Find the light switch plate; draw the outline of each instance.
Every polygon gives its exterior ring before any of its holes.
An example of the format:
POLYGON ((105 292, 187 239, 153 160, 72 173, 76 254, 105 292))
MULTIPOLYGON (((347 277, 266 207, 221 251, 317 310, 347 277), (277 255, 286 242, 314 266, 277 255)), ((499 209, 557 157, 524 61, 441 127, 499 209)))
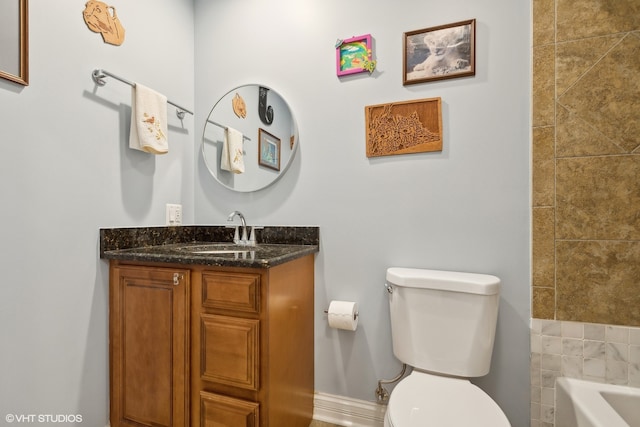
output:
POLYGON ((166 204, 166 225, 171 226, 176 226, 182 224, 182 204, 166 204))

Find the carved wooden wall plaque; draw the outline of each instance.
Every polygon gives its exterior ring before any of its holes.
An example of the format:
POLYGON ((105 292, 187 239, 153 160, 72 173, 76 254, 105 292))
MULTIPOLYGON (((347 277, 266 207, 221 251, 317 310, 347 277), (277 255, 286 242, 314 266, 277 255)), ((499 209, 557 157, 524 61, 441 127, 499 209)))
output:
POLYGON ((114 45, 119 46, 123 43, 125 35, 125 30, 118 18, 115 7, 107 4, 101 1, 93 0, 89 0, 86 4, 83 13, 83 17, 86 24, 91 31, 102 34, 103 42, 114 45))
POLYGON ((441 97, 375 105, 365 107, 366 129, 366 157, 371 157, 437 151, 442 151, 442 124, 441 97))

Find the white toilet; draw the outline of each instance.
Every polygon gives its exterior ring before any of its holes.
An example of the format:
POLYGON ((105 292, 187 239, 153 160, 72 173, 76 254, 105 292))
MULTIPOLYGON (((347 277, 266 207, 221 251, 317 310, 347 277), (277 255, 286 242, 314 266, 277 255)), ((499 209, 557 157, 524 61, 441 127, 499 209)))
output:
POLYGON ((394 353, 397 358, 413 368, 412 373, 398 383, 391 394, 384 422, 385 427, 510 427, 510 423, 498 405, 482 390, 466 378, 484 376, 489 372, 498 311, 500 279, 490 275, 407 268, 388 268, 386 278, 386 285, 389 295, 392 336, 394 353))

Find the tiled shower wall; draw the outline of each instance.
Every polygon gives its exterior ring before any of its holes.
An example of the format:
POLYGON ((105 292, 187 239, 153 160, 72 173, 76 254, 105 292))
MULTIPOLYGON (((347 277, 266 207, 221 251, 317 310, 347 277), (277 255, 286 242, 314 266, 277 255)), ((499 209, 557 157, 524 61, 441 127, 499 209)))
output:
POLYGON ((640 0, 534 0, 533 98, 533 318, 640 326, 640 0))
MULTIPOLYGON (((560 335, 545 334, 543 324, 549 331, 583 327, 583 335, 594 329, 604 328, 605 337, 602 341, 583 338, 583 351, 590 351, 591 341, 606 342, 606 331, 620 326, 631 334, 640 324, 640 0, 533 0, 533 195, 532 318, 532 385, 537 377, 545 381, 539 370, 565 375, 565 370, 555 370, 565 357, 581 357, 558 352, 557 344, 565 339, 560 335), (535 347, 538 335, 543 342, 556 343, 550 347, 535 347), (560 337, 560 341, 543 337, 560 337)), ((553 426, 553 388, 532 386, 532 426, 553 426)), ((606 359, 583 357, 582 369, 613 369, 606 359)), ((619 382, 611 375, 592 375, 586 375, 607 382, 619 382)), ((604 344, 605 354, 611 354, 618 342, 611 340, 611 346, 604 344)))

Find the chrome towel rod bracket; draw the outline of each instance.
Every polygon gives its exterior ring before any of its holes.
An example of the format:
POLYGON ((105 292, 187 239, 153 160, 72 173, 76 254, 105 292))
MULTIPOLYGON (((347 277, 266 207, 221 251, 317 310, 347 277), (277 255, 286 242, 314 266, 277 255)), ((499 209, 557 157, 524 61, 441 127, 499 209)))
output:
MULTIPOLYGON (((135 83, 113 74, 105 70, 101 69, 94 69, 92 73, 92 79, 96 85, 101 87, 106 85, 105 77, 111 77, 124 83, 130 86, 135 87, 135 83)), ((177 109, 176 112, 177 117, 181 120, 185 117, 185 113, 194 114, 192 112, 168 100, 167 99, 167 103, 173 106, 177 109)))

